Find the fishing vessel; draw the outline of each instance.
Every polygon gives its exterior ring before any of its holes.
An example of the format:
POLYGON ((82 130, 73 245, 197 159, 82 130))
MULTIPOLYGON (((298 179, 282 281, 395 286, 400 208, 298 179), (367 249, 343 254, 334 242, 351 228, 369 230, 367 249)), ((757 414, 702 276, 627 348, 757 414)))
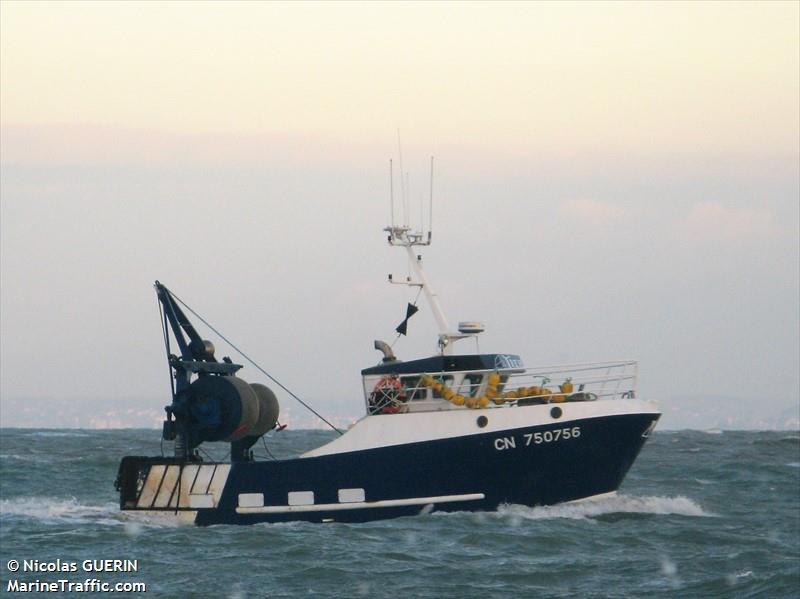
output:
MULTIPOLYGON (((263 384, 249 384, 236 375, 242 367, 227 358, 217 361, 213 344, 199 335, 182 308, 189 308, 163 284, 155 282, 173 385, 161 438, 174 447, 173 456, 125 456, 120 464, 116 481, 121 510, 172 515, 199 525, 238 524, 300 520, 319 522, 362 522, 438 511, 493 510, 504 504, 547 505, 601 496, 616 492, 661 415, 654 403, 636 397, 637 364, 634 360, 528 367, 516 353, 480 353, 476 348, 484 326, 481 322, 463 321, 453 330, 426 275, 418 247, 431 245, 431 231, 392 224, 385 229, 389 244, 406 251, 412 274, 402 280, 389 276, 390 282, 416 287, 425 298, 438 326, 435 353, 419 359, 399 360, 389 343, 374 341, 380 362, 361 371, 365 415, 329 443, 291 459, 256 460, 251 449, 264 435, 278 427, 279 407, 275 394, 263 384), (202 443, 230 443, 230 461, 204 461, 197 449, 202 443), (180 355, 171 352, 173 339, 180 355)), ((407 321, 418 309, 416 302, 407 306, 406 319, 397 328, 398 336, 406 333, 407 321)))

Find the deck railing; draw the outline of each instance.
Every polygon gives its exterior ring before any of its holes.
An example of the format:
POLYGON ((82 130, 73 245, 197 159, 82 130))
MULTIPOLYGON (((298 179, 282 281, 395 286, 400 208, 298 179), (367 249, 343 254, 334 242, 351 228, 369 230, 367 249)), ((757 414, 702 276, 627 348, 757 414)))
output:
POLYGON ((365 377, 364 382, 368 408, 371 413, 394 411, 423 411, 456 408, 453 404, 423 382, 431 377, 455 394, 467 398, 478 398, 486 394, 490 373, 500 374, 500 382, 496 389, 499 394, 486 406, 491 408, 510 407, 540 403, 604 400, 635 397, 638 374, 638 362, 630 360, 619 361, 586 363, 566 365, 538 366, 530 368, 512 368, 435 372, 403 373, 391 377, 397 393, 388 393, 376 403, 375 387, 387 380, 386 376, 365 377))

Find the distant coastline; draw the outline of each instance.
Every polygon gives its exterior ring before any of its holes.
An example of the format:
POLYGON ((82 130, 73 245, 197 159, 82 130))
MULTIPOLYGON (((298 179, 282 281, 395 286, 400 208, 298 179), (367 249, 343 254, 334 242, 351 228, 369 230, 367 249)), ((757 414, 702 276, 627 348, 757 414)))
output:
MULTIPOLYGON (((112 406, 110 400, 93 398, 0 398, 0 428, 101 430, 108 429, 160 429, 164 414, 163 407, 167 402, 155 399, 115 398, 112 406)), ((659 400, 663 415, 657 430, 711 430, 800 431, 800 398, 792 399, 771 398, 769 401, 718 396, 678 396, 659 400)), ((362 416, 356 401, 340 401, 333 406, 311 401, 337 427, 345 429, 362 416), (340 406, 347 403, 346 411, 340 406)), ((283 408, 280 421, 295 430, 310 430, 327 429, 325 423, 290 405, 283 408)))

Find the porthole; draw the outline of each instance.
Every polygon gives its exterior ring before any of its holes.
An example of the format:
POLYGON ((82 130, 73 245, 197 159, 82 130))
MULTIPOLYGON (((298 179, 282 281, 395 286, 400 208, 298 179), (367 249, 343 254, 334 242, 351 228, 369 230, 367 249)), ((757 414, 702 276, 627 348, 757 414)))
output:
POLYGON ((477 418, 476 424, 477 423, 478 428, 483 428, 487 426, 488 422, 488 418, 486 416, 482 415, 477 418))
POLYGON ((555 419, 557 419, 561 417, 563 413, 563 412, 561 408, 556 406, 556 407, 551 408, 550 413, 551 417, 555 419))

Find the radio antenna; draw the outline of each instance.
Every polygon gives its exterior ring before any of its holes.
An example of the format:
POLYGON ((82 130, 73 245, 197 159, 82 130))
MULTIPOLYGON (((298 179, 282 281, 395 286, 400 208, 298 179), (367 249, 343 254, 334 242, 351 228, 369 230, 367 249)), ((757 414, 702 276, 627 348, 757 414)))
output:
POLYGON ((394 215, 395 216, 394 204, 393 195, 393 165, 391 157, 389 160, 390 172, 390 205, 391 215, 390 221, 393 229, 395 225, 394 215))
POLYGON ((419 194, 419 219, 420 217, 419 226, 419 231, 421 235, 425 229, 424 226, 424 199, 422 194, 419 194))
POLYGON ((409 173, 406 173, 405 182, 405 194, 406 192, 405 205, 406 214, 405 221, 405 226, 411 228, 411 221, 413 217, 412 211, 412 207, 410 205, 410 177, 409 173))
POLYGON ((430 163, 431 164, 430 175, 430 181, 429 204, 429 210, 428 233, 428 241, 430 242, 432 235, 432 216, 433 192, 434 170, 434 158, 432 155, 430 163))
POLYGON ((404 222, 403 224, 407 226, 408 222, 408 214, 406 192, 407 194, 406 184, 404 174, 402 147, 399 127, 397 131, 398 143, 398 151, 400 175, 401 195, 401 199, 403 207, 403 212, 404 222))

